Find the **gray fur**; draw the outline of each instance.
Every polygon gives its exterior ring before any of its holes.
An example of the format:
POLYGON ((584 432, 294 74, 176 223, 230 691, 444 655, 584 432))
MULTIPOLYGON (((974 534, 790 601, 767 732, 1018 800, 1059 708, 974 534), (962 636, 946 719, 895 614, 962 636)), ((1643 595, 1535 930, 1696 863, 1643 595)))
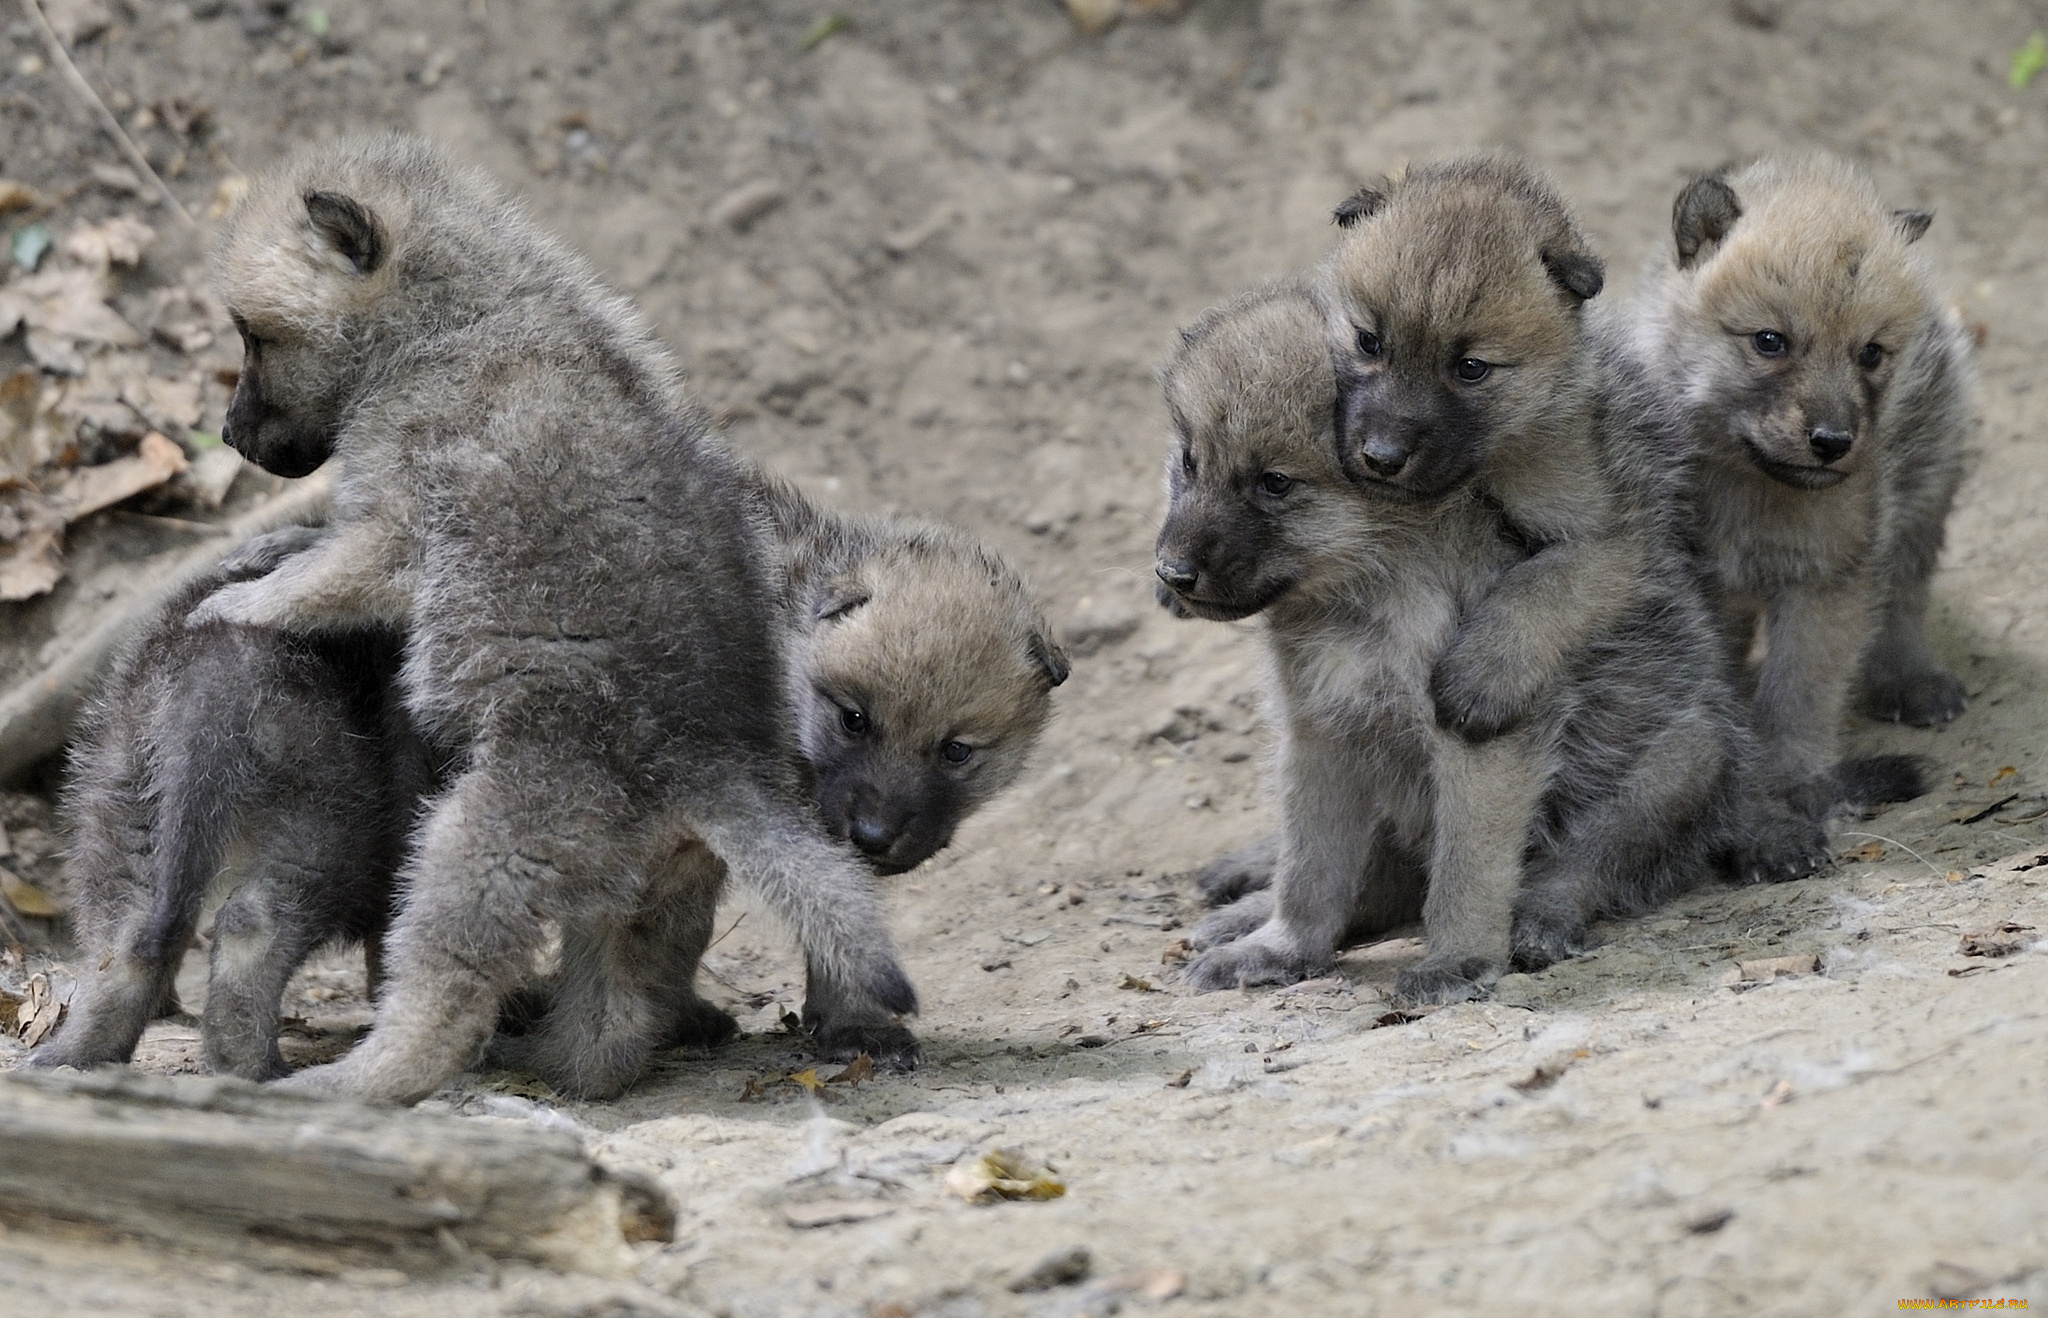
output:
POLYGON ((73 750, 65 806, 83 972, 64 1026, 28 1058, 33 1067, 128 1061, 149 1019, 173 1007, 171 984, 197 925, 206 891, 230 872, 245 880, 227 892, 214 917, 203 1041, 207 1064, 215 1070, 261 1080, 286 1073, 277 1044, 279 999, 292 970, 322 942, 358 940, 374 951, 395 902, 394 878, 413 817, 444 765, 413 729, 396 687, 400 640, 388 631, 298 637, 218 622, 187 628, 185 618, 197 603, 223 583, 261 575, 301 543, 307 528, 292 528, 245 546, 212 577, 182 591, 113 670, 89 710, 73 750))
POLYGON ((285 472, 337 459, 332 534, 267 577, 219 590, 193 616, 302 632, 396 626, 408 636, 403 680, 414 716, 467 758, 420 827, 403 876, 407 899, 385 942, 389 976, 372 1033, 343 1060, 289 1077, 292 1086, 408 1103, 426 1095, 478 1056, 504 997, 527 975, 548 927, 616 929, 661 905, 661 868, 688 840, 700 840, 786 920, 814 966, 813 1001, 828 1027, 883 1026, 916 1007, 864 866, 824 832, 807 801, 781 674, 781 637, 766 530, 749 512, 742 470, 716 444, 642 320, 490 184, 417 140, 384 138, 311 148, 257 183, 228 221, 216 254, 216 279, 249 349, 229 415, 229 441, 258 464, 285 472), (375 233, 372 256, 348 223, 340 239, 314 197, 343 197, 375 233))
POLYGON ((1658 262, 1633 313, 1633 345, 1673 406, 1683 410, 1696 503, 1695 549, 1724 604, 1732 649, 1745 658, 1760 623, 1767 653, 1754 676, 1754 710, 1778 790, 1810 811, 1825 812, 1838 796, 1836 762, 1842 721, 1852 699, 1875 718, 1925 725, 1951 720, 1967 703, 1962 684, 1936 661, 1924 631, 1928 589, 1963 468, 1963 441, 1971 422, 1974 376, 1963 334, 1911 243, 1926 229, 1927 214, 1885 210, 1868 178, 1842 161, 1765 161, 1687 187, 1675 209, 1675 258, 1658 262), (1714 223, 1687 224, 1709 210, 1714 223))

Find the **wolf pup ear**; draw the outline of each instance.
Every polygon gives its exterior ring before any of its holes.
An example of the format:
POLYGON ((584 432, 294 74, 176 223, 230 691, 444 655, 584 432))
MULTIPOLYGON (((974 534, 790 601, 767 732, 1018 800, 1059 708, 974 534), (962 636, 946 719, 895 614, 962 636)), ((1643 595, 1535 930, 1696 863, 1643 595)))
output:
POLYGON ((1063 650, 1042 633, 1033 632, 1028 642, 1028 647, 1033 658, 1045 672, 1050 687, 1057 687, 1066 681, 1071 670, 1069 661, 1063 650))
POLYGON ((1362 187, 1337 205, 1332 214, 1333 223, 1342 228, 1351 228, 1362 220, 1370 217, 1383 208, 1387 200, 1385 193, 1376 187, 1362 187))
POLYGON ((828 584, 814 607, 814 620, 822 622, 844 617, 870 601, 873 593, 853 577, 841 577, 828 584))
POLYGON ((1541 259, 1552 280, 1578 301, 1583 302, 1597 296, 1604 286, 1604 266, 1598 257, 1585 252, 1567 249, 1550 249, 1541 252, 1541 259))
POLYGON ((1673 226, 1679 268, 1684 269, 1693 265, 1705 249, 1721 242, 1743 212, 1734 191, 1719 177, 1708 175, 1696 178, 1681 191, 1673 205, 1673 226))
POLYGON ((317 191, 305 194, 304 199, 310 221, 319 237, 348 262, 358 274, 367 275, 374 272, 383 262, 386 252, 385 236, 375 216, 356 200, 338 193, 317 191))
POLYGON ((1893 223, 1900 232, 1907 244, 1914 243, 1924 235, 1933 221, 1934 213, 1930 211, 1910 210, 1898 210, 1893 213, 1893 223))

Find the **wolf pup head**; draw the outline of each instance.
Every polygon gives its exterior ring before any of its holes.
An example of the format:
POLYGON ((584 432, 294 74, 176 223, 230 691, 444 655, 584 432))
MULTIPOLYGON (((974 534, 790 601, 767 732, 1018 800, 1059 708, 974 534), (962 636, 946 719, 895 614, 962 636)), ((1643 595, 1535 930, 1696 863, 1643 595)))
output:
POLYGON ((1869 179, 1843 161, 1815 158, 1793 161, 1762 159, 1735 172, 1697 177, 1678 195, 1673 210, 1674 245, 1659 312, 1686 402, 1703 418, 1703 442, 1741 457, 1781 484, 1808 491, 1831 488, 1866 466, 1878 415, 1907 346, 1936 313, 1927 276, 1909 247, 1928 229, 1931 213, 1885 209, 1869 179))
POLYGON ((1021 579, 993 554, 953 531, 920 526, 820 586, 801 620, 795 698, 803 754, 814 769, 816 800, 830 831, 853 844, 876 871, 889 875, 911 869, 947 845, 960 822, 1016 778, 1050 715, 1050 691, 1067 678, 1069 666, 1021 579))
POLYGON ((1337 208, 1335 220, 1346 232, 1325 267, 1326 327, 1336 372, 1336 438, 1345 473, 1367 492, 1415 501, 1436 500, 1470 481, 1494 453, 1584 409, 1587 399, 1579 309, 1603 287, 1603 270, 1556 191, 1531 165, 1505 155, 1479 155, 1431 164, 1359 191, 1337 208))

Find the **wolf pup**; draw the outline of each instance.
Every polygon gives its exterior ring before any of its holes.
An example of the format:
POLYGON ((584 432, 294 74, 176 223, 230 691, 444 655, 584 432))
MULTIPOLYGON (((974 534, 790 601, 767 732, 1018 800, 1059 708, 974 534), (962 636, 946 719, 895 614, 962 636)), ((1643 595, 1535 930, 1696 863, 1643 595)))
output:
MULTIPOLYGON (((1553 681, 1512 726, 1480 740, 1443 725, 1436 674, 1467 624, 1533 558, 1530 544, 1493 497, 1468 480, 1431 498, 1396 498, 1363 488, 1343 471, 1332 423, 1340 393, 1325 330, 1329 313, 1299 284, 1260 290, 1196 323, 1163 373, 1169 411, 1181 439, 1169 472, 1170 512, 1160 535, 1158 575, 1188 613, 1216 619, 1263 614, 1275 668, 1283 824, 1274 854, 1276 883, 1204 922, 1189 980, 1201 989, 1295 979, 1327 969, 1338 947, 1422 916, 1430 948, 1425 962, 1402 976, 1396 990, 1407 999, 1445 1001, 1482 994, 1511 959, 1535 967, 1575 951, 1592 916, 1639 906, 1699 881, 1726 855, 1740 790, 1740 721, 1703 603, 1685 593, 1686 572, 1628 587, 1641 602, 1575 646, 1566 680, 1553 681)), ((1528 283, 1549 280, 1533 245, 1505 290, 1520 303, 1538 301, 1528 283)))
POLYGON ((245 365, 227 416, 227 439, 248 458, 279 474, 303 474, 333 457, 338 467, 331 534, 263 578, 218 590, 190 616, 304 633, 388 625, 406 635, 406 703, 431 736, 462 751, 465 765, 423 819, 403 875, 407 898, 386 942, 387 980, 372 1033, 344 1059, 282 1082, 388 1101, 415 1102, 462 1068, 488 1039, 502 999, 525 976, 551 922, 594 922, 614 934, 596 955, 629 966, 652 929, 629 921, 659 868, 686 842, 700 841, 787 920, 816 972, 811 1002, 828 1055, 914 1056, 914 1041, 896 1020, 917 998, 895 957, 868 871, 824 830, 806 796, 783 675, 769 538, 748 512, 743 469, 717 446, 643 321, 489 183, 418 140, 390 137, 311 147, 256 184, 228 221, 216 252, 216 281, 245 341, 245 365))
MULTIPOLYGON (((1015 780, 1050 713, 1050 691, 1067 677, 1068 665, 1021 579, 996 555, 955 530, 906 520, 842 516, 827 512, 772 477, 759 484, 761 506, 787 559, 788 689, 803 757, 812 770, 816 805, 832 835, 849 840, 879 874, 909 870, 946 846, 960 822, 1015 780)), ((735 1029, 731 1018, 694 994, 697 966, 711 938, 711 914, 725 885, 725 867, 705 846, 690 842, 665 858, 653 898, 628 920, 656 924, 631 950, 600 956, 616 935, 609 924, 565 928, 561 974, 522 1001, 521 1012, 537 1021, 527 1035, 497 1043, 499 1058, 528 1067, 570 1093, 611 1093, 630 1083, 656 1045, 717 1043, 735 1029)), ((806 1002, 805 1023, 824 1028, 806 1002)))
MULTIPOLYGON (((1851 694, 1876 718, 1921 725, 1946 723, 1966 707, 1965 688, 1936 661, 1924 631, 1929 585, 1963 467, 1962 445, 1972 417, 1974 378, 1964 335, 1942 304, 1927 264, 1912 247, 1932 221, 1928 212, 1887 210, 1869 179, 1845 161, 1768 159, 1691 181, 1674 202, 1674 248, 1649 280, 1635 309, 1633 345, 1684 415, 1695 494, 1696 548, 1724 603, 1736 654, 1747 657, 1761 619, 1766 651, 1755 677, 1754 714, 1783 791, 1817 812, 1832 803, 1825 785, 1851 694)), ((1901 781, 1888 799, 1917 794, 1918 783, 1901 781)))
POLYGON ((86 1066, 129 1059, 149 1019, 176 1009, 172 981, 194 932, 209 882, 233 850, 241 851, 238 868, 263 878, 241 885, 221 904, 214 923, 202 1048, 209 1068, 258 1080, 287 1073, 277 1042, 280 997, 291 972, 319 945, 334 940, 363 942, 376 981, 378 939, 391 916, 394 874, 418 806, 446 767, 406 717, 396 684, 401 639, 388 629, 300 637, 215 623, 187 629, 184 619, 213 589, 265 573, 291 551, 293 534, 261 538, 169 601, 156 624, 118 661, 85 714, 72 754, 65 801, 81 948, 90 963, 62 1028, 27 1059, 31 1067, 86 1066))

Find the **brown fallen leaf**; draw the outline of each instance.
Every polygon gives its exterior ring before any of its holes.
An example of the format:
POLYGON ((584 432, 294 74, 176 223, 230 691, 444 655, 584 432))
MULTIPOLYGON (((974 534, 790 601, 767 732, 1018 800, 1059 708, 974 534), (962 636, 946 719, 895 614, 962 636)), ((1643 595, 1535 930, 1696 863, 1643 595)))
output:
POLYGON ((2016 766, 2009 765, 2000 767, 1986 785, 1995 788, 2008 779, 2017 777, 2019 772, 2016 766))
POLYGON ((1043 1201, 1063 1196, 1067 1191, 1064 1183, 1054 1178, 1049 1168, 1042 1168, 1026 1160, 1020 1152, 1010 1149, 999 1149, 953 1167, 944 1178, 944 1186, 951 1193, 971 1203, 990 1203, 1008 1200, 1043 1201))
POLYGON ((1118 984, 1118 989, 1142 992, 1160 992, 1148 980, 1132 976, 1126 973, 1121 978, 1118 984))
POLYGON ((1959 950, 1964 957, 2001 958, 2013 955, 2023 950, 2033 941, 2034 927, 2021 925, 2011 921, 2004 921, 1989 930, 1966 933, 1961 938, 1959 950))
POLYGON ((188 469, 190 464, 180 447, 161 434, 153 431, 145 434, 133 455, 100 465, 74 470, 63 487, 52 496, 52 501, 72 522, 161 484, 188 469))
POLYGON ((1582 1049, 1569 1058, 1538 1064, 1527 1077, 1521 1080, 1510 1082, 1510 1087, 1525 1094, 1539 1092, 1554 1086, 1575 1061, 1589 1055, 1582 1049))
POLYGON ((1175 1077, 1166 1081, 1165 1088, 1185 1089, 1190 1083, 1194 1072, 1192 1068, 1185 1070, 1175 1077))
POLYGON ((476 1079, 479 1086, 492 1092, 539 1101, 560 1103, 562 1096, 544 1080, 528 1072, 502 1069, 484 1072, 476 1079))
POLYGON ((34 209, 42 204, 43 199, 36 190, 16 180, 0 178, 0 214, 34 209))
POLYGON ((819 1078, 814 1067, 789 1074, 786 1080, 797 1085, 813 1096, 821 1095, 824 1091, 825 1082, 819 1078))
POLYGON ((1880 843, 1872 841, 1843 853, 1842 859, 1846 861, 1872 862, 1882 860, 1887 854, 1886 848, 1880 843))
POLYGON ((1186 937, 1170 943, 1163 951, 1161 957, 1162 965, 1180 964, 1189 960, 1193 954, 1192 944, 1186 937))
POLYGON ((20 878, 6 868, 0 868, 0 894, 15 911, 24 916, 42 919, 57 919, 64 914, 64 907, 42 889, 20 878))
POLYGON ((871 1056, 865 1053, 860 1053, 840 1072, 825 1079, 827 1084, 846 1084, 855 1088, 865 1081, 872 1079, 876 1072, 875 1064, 871 1056))
POLYGON ((27 985, 27 998, 17 1010, 17 1034, 24 1044, 33 1048, 61 1023, 66 1013, 66 1004, 56 999, 53 989, 46 974, 39 972, 29 977, 27 985))
POLYGON ((1370 1028, 1380 1028, 1412 1023, 1419 1020, 1441 1009, 1441 1005, 1428 1005, 1393 1009, 1375 1018, 1370 1028))
POLYGON ((26 1002, 25 998, 4 990, 0 990, 0 1031, 10 1035, 18 1034, 18 1020, 20 1010, 26 1002))
POLYGON ((1122 15, 1122 0, 1064 0, 1071 21, 1083 35, 1098 35, 1114 27, 1122 15))
POLYGON ((60 245, 61 255, 101 276, 112 266, 134 267, 156 239, 155 231, 145 224, 127 217, 115 217, 100 223, 82 225, 70 231, 60 245))
POLYGON ((1971 871, 1977 877, 1991 879, 2010 879, 2048 864, 2048 849, 2035 847, 2009 856, 1971 871))

